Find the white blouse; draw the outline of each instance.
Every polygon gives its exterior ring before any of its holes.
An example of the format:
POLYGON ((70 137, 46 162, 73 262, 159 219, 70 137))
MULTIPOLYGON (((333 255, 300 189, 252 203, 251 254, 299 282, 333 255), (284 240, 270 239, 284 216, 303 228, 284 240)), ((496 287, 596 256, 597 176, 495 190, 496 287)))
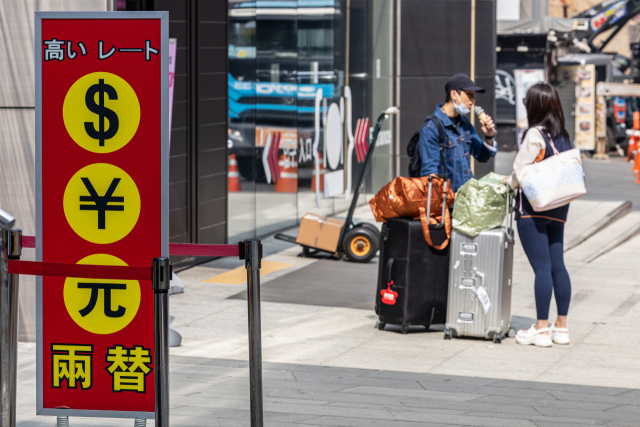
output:
POLYGON ((513 189, 517 188, 519 184, 516 177, 515 170, 523 166, 534 163, 539 157, 543 157, 546 149, 546 144, 541 133, 543 127, 535 127, 536 130, 529 130, 526 135, 518 152, 513 165, 513 170, 514 170, 510 176, 506 178, 505 183, 507 184, 513 189))

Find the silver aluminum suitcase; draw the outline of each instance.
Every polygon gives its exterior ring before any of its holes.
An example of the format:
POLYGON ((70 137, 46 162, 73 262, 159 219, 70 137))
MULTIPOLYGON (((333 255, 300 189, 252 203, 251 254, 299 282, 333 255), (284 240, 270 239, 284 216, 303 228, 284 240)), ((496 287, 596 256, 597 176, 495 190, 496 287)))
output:
MULTIPOLYGON (((474 237, 452 230, 450 245, 450 267, 445 339, 449 339, 453 336, 481 337, 491 339, 496 343, 500 343, 504 335, 515 336, 515 331, 510 331, 510 318, 513 262, 513 248, 514 244, 511 213, 509 214, 508 226, 485 231, 474 237)), ((511 206, 511 197, 506 205, 511 206)))

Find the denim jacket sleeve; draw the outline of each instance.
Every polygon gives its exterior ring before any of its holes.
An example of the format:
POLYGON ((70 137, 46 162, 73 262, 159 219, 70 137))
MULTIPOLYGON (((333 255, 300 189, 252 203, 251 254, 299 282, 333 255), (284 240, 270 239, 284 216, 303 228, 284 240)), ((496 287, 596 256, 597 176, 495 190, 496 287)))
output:
POLYGON ((488 146, 477 134, 474 127, 469 123, 471 142, 470 147, 470 151, 473 156, 480 162, 486 162, 490 160, 494 156, 497 151, 497 148, 488 146))
POLYGON ((437 174, 439 169, 440 160, 440 156, 439 133, 436 125, 431 121, 427 121, 422 128, 420 135, 419 148, 421 163, 421 167, 420 176, 424 177, 430 174, 437 174))

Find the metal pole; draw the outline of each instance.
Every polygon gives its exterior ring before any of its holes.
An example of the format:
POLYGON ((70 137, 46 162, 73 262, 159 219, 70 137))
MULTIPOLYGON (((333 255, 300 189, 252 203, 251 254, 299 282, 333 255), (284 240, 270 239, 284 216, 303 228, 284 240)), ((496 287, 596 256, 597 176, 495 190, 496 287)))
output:
POLYGON ((0 427, 10 427, 11 400, 10 391, 11 386, 10 375, 11 358, 10 331, 10 318, 11 314, 9 308, 10 307, 8 295, 9 286, 7 269, 8 239, 8 231, 0 228, 0 234, 2 241, 0 257, 1 264, 0 269, 0 384, 1 402, 0 427))
POLYGON ((251 240, 245 240, 245 266, 247 270, 248 327, 249 333, 249 347, 250 385, 250 393, 251 427, 263 427, 263 398, 262 375, 261 327, 260 300, 260 273, 262 253, 262 245, 260 239, 253 239, 251 240))
POLYGON ((15 218, 4 211, 0 210, 0 394, 0 427, 9 427, 11 420, 11 387, 12 345, 11 322, 12 316, 11 309, 9 276, 7 270, 7 264, 9 252, 9 230, 15 223, 15 218))
MULTIPOLYGON (((16 400, 17 378, 18 336, 18 321, 19 275, 7 274, 8 280, 8 294, 10 307, 11 361, 10 369, 11 373, 10 379, 11 383, 11 395, 10 426, 15 427, 16 423, 16 400)), ((8 235, 8 250, 7 259, 19 260, 21 255, 22 247, 22 229, 14 229, 5 233, 8 235)))
POLYGON ((170 262, 168 258, 154 258, 152 266, 153 275, 152 286, 154 293, 154 318, 155 340, 155 427, 169 427, 169 347, 168 343, 169 321, 169 304, 168 293, 170 286, 170 279, 171 275, 170 266, 170 262))

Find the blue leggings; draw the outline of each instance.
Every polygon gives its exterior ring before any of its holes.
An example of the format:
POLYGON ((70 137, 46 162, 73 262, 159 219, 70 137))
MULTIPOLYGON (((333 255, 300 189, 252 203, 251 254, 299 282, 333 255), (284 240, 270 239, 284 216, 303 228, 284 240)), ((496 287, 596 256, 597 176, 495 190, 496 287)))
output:
POLYGON ((571 297, 571 285, 569 275, 564 264, 563 253, 563 241, 564 223, 553 220, 541 218, 522 218, 517 221, 517 226, 521 243, 535 273, 535 297, 538 320, 547 320, 549 316, 549 309, 552 293, 555 293, 558 315, 567 316, 571 297))

